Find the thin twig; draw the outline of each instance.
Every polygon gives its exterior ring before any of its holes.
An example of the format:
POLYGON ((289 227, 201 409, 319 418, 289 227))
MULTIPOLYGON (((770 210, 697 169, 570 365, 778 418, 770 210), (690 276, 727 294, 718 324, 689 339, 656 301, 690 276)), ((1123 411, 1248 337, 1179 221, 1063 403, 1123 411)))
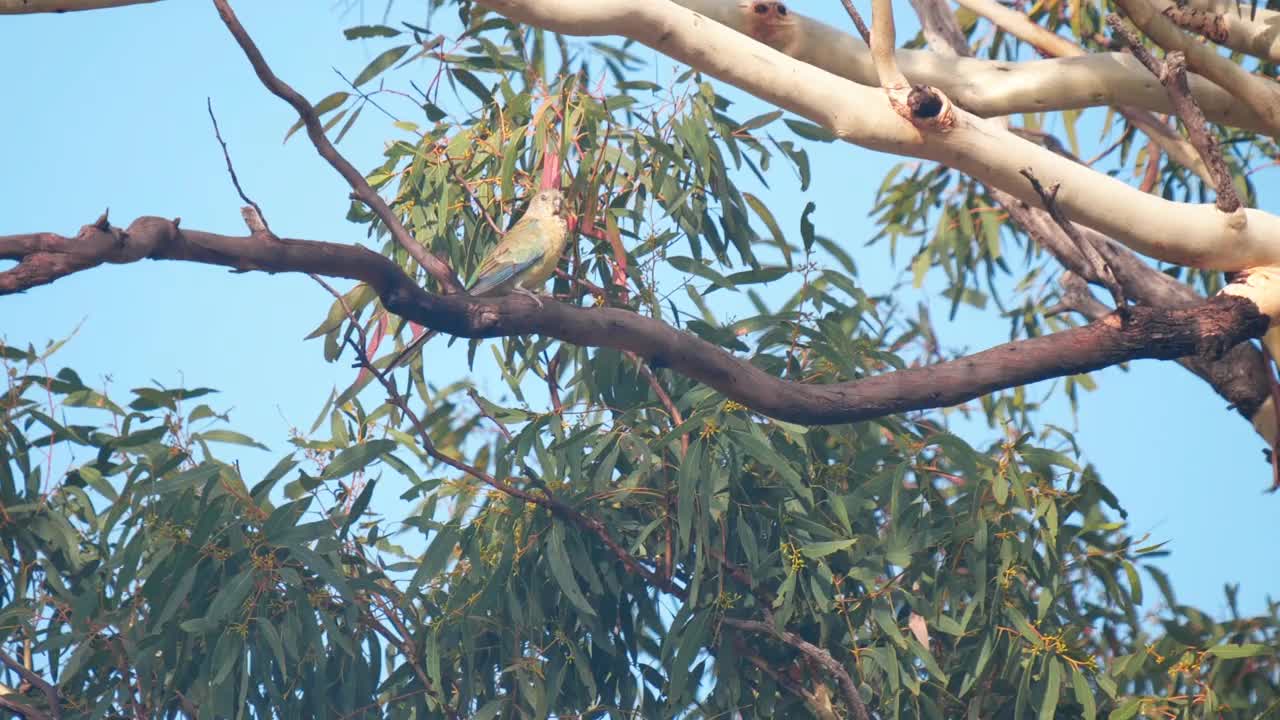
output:
POLYGON ((268 223, 259 205, 246 194, 239 181, 230 156, 228 147, 221 135, 216 117, 212 107, 211 98, 207 97, 207 110, 213 126, 215 137, 220 144, 231 180, 242 201, 253 208, 265 231, 271 233, 268 223))
POLYGON ((1160 178, 1160 163, 1162 151, 1155 143, 1149 143, 1147 148, 1148 154, 1148 159, 1143 178, 1138 187, 1144 192, 1153 193, 1160 178))
POLYGON ((491 421, 496 426, 503 436, 509 443, 512 439, 512 435, 503 423, 496 419, 484 406, 478 393, 473 387, 467 387, 466 392, 476 405, 483 416, 491 421))
POLYGON ((760 607, 767 608, 771 607, 775 599, 773 592, 763 587, 758 587, 749 572, 745 569, 731 562, 720 550, 710 549, 709 554, 719 562, 728 575, 747 588, 752 594, 760 607))
POLYGON ((572 286, 577 286, 579 290, 575 297, 571 292, 570 297, 575 299, 580 298, 587 294, 589 294, 597 298, 599 307, 609 305, 607 292, 601 287, 584 279, 577 273, 567 272, 557 267, 554 272, 556 277, 563 279, 572 286))
POLYGON ((106 639, 106 643, 115 657, 119 677, 117 681, 124 691, 127 701, 133 712, 134 720, 146 720, 150 715, 139 699, 138 675, 124 648, 122 639, 118 635, 106 639))
POLYGON ((366 618, 373 629, 398 648, 408 661, 419 681, 423 686, 423 692, 433 696, 442 705, 449 717, 455 720, 461 717, 448 703, 444 693, 434 689, 422 666, 409 631, 394 613, 390 612, 377 594, 372 596, 378 604, 383 613, 402 633, 398 636, 377 620, 371 612, 366 612, 366 618))
POLYGON ((1084 165, 1091 167, 1111 153, 1133 134, 1135 127, 1133 124, 1127 124, 1125 129, 1117 139, 1106 148, 1096 154, 1088 160, 1083 162, 1084 165))
MULTIPOLYGON (((643 578, 655 587, 682 598, 686 595, 685 591, 670 580, 645 567, 624 548, 613 539, 602 522, 579 512, 561 502, 544 489, 542 494, 527 491, 500 480, 478 469, 440 452, 434 445, 424 426, 385 374, 363 358, 362 362, 389 393, 392 404, 402 411, 409 420, 423 445, 424 451, 435 460, 468 475, 505 494, 545 508, 554 515, 596 535, 628 571, 643 578)), ((352 343, 353 348, 358 354, 362 354, 360 348, 352 343)))
POLYGON ((841 1, 850 17, 863 41, 870 47, 871 43, 871 37, 870 32, 863 19, 851 0, 841 0, 841 1))
POLYGON ((375 213, 397 242, 439 284, 442 294, 464 293, 461 283, 446 261, 428 250, 414 239, 393 211, 356 168, 339 153, 327 137, 314 107, 296 90, 276 76, 226 0, 212 0, 221 18, 242 49, 264 86, 273 94, 290 104, 299 115, 316 150, 349 184, 356 199, 364 203, 375 213))
POLYGON ((744 630, 772 636, 791 646, 821 666, 836 679, 845 702, 849 709, 858 720, 870 720, 870 715, 849 673, 828 651, 815 645, 788 630, 780 630, 771 622, 765 622, 724 617, 722 623, 744 630))
POLYGON ((1167 90, 1179 119, 1183 122, 1190 140, 1208 167, 1213 178, 1216 192, 1215 204, 1223 213, 1233 213, 1242 206, 1231 175, 1216 139, 1209 130, 1203 113, 1191 95, 1188 85, 1185 54, 1176 50, 1165 57, 1165 73, 1159 77, 1167 90))
MULTIPOLYGON (((355 321, 350 324, 346 341, 356 354, 358 365, 372 374, 388 394, 389 402, 401 411, 410 422, 426 453, 434 460, 464 473, 505 494, 545 508, 553 515, 595 535, 624 566, 631 573, 641 577, 654 587, 682 598, 687 595, 685 590, 677 585, 668 577, 664 577, 643 565, 614 539, 600 520, 586 515, 558 500, 543 486, 541 494, 528 491, 510 484, 439 451, 435 446, 426 428, 384 370, 376 368, 364 352, 366 331, 355 321), (349 336, 354 331, 360 335, 358 343, 349 336)), ((349 318, 354 317, 343 302, 349 318)), ((329 291, 337 297, 336 291, 326 285, 329 291)))
MULTIPOLYGON (((674 428, 683 424, 684 420, 682 415, 669 395, 659 382, 655 375, 642 358, 634 353, 628 352, 627 355, 638 364, 639 371, 645 378, 650 387, 663 405, 669 414, 674 428)), ((688 453, 689 446, 688 433, 682 433, 681 440, 682 457, 688 453)))
POLYGON ((1111 14, 1106 19, 1107 23, 1131 52, 1163 85, 1176 114, 1186 130, 1191 143, 1208 168, 1213 180, 1217 196, 1215 202, 1218 209, 1225 213, 1232 213, 1239 209, 1242 205, 1219 146, 1208 128, 1205 116, 1191 95, 1186 74, 1186 57, 1182 51, 1168 52, 1164 63, 1154 58, 1137 37, 1117 15, 1111 14))
POLYGON ((563 408, 559 392, 558 376, 561 360, 559 349, 555 354, 546 364, 546 379, 548 387, 548 391, 554 413, 559 416, 562 412, 563 408))
POLYGON ((3 695, 0 695, 0 707, 15 713, 16 717, 26 720, 50 720, 50 716, 38 710, 12 700, 3 695))
POLYGON ((799 683, 782 673, 772 668, 768 662, 746 649, 745 644, 739 641, 738 652, 753 665, 771 678, 776 684, 804 701, 820 720, 836 720, 837 716, 832 710, 829 703, 829 696, 825 689, 825 684, 815 687, 815 692, 811 692, 799 683), (816 688, 823 686, 824 690, 820 698, 816 688), (828 700, 824 706, 823 699, 828 700))
POLYGON ((482 217, 493 231, 501 238, 505 233, 488 212, 481 201, 472 190, 470 186, 461 176, 449 155, 447 150, 444 150, 443 156, 453 178, 456 183, 461 187, 471 201, 472 200, 476 204, 482 217))
POLYGON ((1046 190, 1028 167, 1019 172, 1031 182, 1033 189, 1041 199, 1044 208, 1057 225, 1064 231, 1084 257, 1096 276, 1112 295, 1118 311, 1123 312, 1126 306, 1125 295, 1111 269, 1093 244, 1081 236, 1072 222, 1064 215, 1056 202, 1056 198, 1060 185, 1056 183, 1046 190))
POLYGON ((32 670, 10 656, 0 649, 0 661, 33 686, 40 690, 45 696, 50 708, 51 717, 55 720, 60 720, 62 716, 60 694, 57 688, 32 670))

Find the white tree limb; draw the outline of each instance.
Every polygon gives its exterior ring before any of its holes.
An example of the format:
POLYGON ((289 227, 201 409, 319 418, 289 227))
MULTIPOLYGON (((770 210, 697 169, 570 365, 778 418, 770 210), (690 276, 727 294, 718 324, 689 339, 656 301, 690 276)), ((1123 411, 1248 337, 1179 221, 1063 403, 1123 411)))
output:
POLYGON ((907 80, 897 65, 895 58, 896 34, 895 23, 892 5, 892 0, 872 0, 871 52, 876 69, 880 87, 887 89, 902 89, 908 86, 907 80))
POLYGON ((930 49, 936 53, 953 57, 959 55, 956 48, 967 47, 967 42, 960 30, 948 3, 931 2, 930 0, 910 0, 922 27, 922 32, 930 49))
MULTIPOLYGON (((1033 204, 1041 202, 1019 171, 1028 167, 1044 185, 1061 184, 1056 203, 1073 220, 1095 229, 1152 258, 1195 267, 1233 271, 1280 264, 1280 218, 1249 208, 1226 216, 1210 205, 1177 203, 1149 195, 1016 136, 997 125, 946 104, 932 128, 916 127, 893 110, 884 92, 854 83, 779 52, 669 0, 480 0, 485 5, 517 21, 572 35, 623 35, 823 126, 844 140, 873 149, 937 161, 1033 204)), ((853 39, 842 35, 840 41, 847 46, 853 39)))
MULTIPOLYGON (((1280 12, 1258 8, 1254 19, 1250 20, 1241 9, 1237 0, 1191 0, 1187 5, 1187 10, 1204 12, 1212 16, 1211 20, 1220 27, 1227 37, 1218 44, 1272 63, 1280 63, 1280 34, 1277 30, 1280 25, 1280 12)), ((1170 0, 1152 0, 1156 10, 1162 13, 1177 5, 1170 0)))
MULTIPOLYGON (((1102 53, 1073 58, 1058 58, 1021 62, 1003 62, 951 56, 923 50, 898 49, 895 55, 897 63, 910 82, 930 85, 943 90, 951 100, 970 112, 986 117, 1123 104, 1162 113, 1173 111, 1162 85, 1127 53, 1102 53)), ((750 36, 797 59, 863 85, 879 86, 877 74, 867 45, 843 31, 790 11, 784 27, 761 24, 750 10, 752 3, 735 0, 674 0, 678 4, 750 36)), ((1245 105, 1212 83, 1195 76, 1189 78, 1193 95, 1210 121, 1254 131, 1265 131, 1269 125, 1245 105)), ((499 10, 506 2, 480 2, 499 10)), ((547 7, 560 7, 558 0, 548 0, 547 7)), ((653 0, 636 0, 640 7, 653 0)), ((585 34, 566 29, 567 34, 585 34)), ((612 6, 607 0, 600 8, 612 6)))
MULTIPOLYGON (((992 0, 957 0, 958 4, 987 19, 1001 29, 1048 54, 1058 57, 1082 57, 1088 54, 1075 43, 1035 23, 1025 14, 992 0)), ((1204 162, 1191 145, 1148 111, 1122 105, 1116 109, 1126 120, 1140 129, 1164 152, 1175 162, 1193 171, 1209 186, 1214 186, 1214 180, 1204 162)))

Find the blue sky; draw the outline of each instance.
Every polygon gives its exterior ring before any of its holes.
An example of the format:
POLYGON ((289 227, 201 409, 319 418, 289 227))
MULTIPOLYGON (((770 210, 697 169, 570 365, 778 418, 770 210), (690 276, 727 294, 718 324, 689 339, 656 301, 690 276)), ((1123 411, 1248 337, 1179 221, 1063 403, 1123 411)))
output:
MULTIPOLYGON (((0 22, 0 59, 9 70, 5 109, 0 114, 0 145, 7 182, 0 199, 0 234, 46 230, 70 235, 109 206, 113 221, 123 225, 139 215, 181 216, 184 227, 242 234, 236 197, 206 115, 205 99, 210 96, 246 191, 262 206, 273 229, 286 236, 356 243, 365 239, 364 227, 345 222, 348 188, 299 135, 282 145, 293 111, 263 89, 208 2, 171 2, 99 12, 7 18, 0 22)), ((346 362, 324 363, 319 342, 301 339, 322 319, 332 299, 304 275, 233 274, 218 267, 148 262, 94 269, 18 296, 0 297, 0 335, 10 344, 44 343, 84 325, 55 361, 117 391, 148 384, 213 386, 223 391, 214 406, 230 410, 234 427, 271 446, 272 453, 240 452, 246 470, 265 469, 288 448, 288 430, 309 427, 332 386, 346 387, 353 373, 346 362)), ((1241 582, 1243 608, 1257 612, 1280 583, 1273 548, 1280 545, 1280 497, 1262 494, 1271 476, 1253 430, 1204 384, 1172 363, 1145 361, 1096 374, 1100 390, 1083 395, 1077 419, 1059 402, 1040 419, 1074 429, 1083 448, 1128 509, 1133 532, 1169 542, 1174 555, 1160 563, 1171 573, 1180 600, 1220 614, 1224 582, 1241 582)), ((882 175, 897 159, 844 145, 810 147, 815 182, 805 195, 784 175, 765 196, 786 231, 794 233, 805 201, 816 201, 818 231, 842 243, 859 261, 863 281, 872 292, 886 290, 901 278, 883 246, 863 247, 874 231, 866 215, 882 175)), ((277 0, 237 3, 237 11, 278 74, 314 101, 343 85, 334 68, 351 78, 384 46, 346 42, 340 30, 362 22, 357 11, 344 12, 338 4, 277 0)), ((945 346, 979 349, 1006 339, 1007 323, 964 308, 954 321, 939 328, 945 346)), ((358 168, 368 169, 380 160, 383 141, 399 134, 385 117, 368 112, 339 147, 358 168)), ((793 8, 844 28, 848 22, 838 3, 809 0, 793 8)), ((442 380, 466 372, 453 352, 438 365, 442 380)), ((962 433, 977 443, 995 436, 982 425, 964 424, 962 433)), ((491 373, 477 378, 482 388, 502 385, 491 373)), ((946 317, 946 303, 934 301, 934 318, 946 317)), ((1257 176, 1264 197, 1271 188, 1264 173, 1257 176)), ((903 38, 913 30, 904 18, 898 23, 903 38)), ((367 3, 375 21, 384 3, 367 3)))

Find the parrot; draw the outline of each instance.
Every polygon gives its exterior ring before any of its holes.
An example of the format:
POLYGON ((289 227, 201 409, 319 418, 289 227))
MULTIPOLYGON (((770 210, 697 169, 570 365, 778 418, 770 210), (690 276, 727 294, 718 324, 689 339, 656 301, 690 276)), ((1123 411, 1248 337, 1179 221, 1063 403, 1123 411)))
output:
POLYGON ((558 189, 546 189, 538 192, 521 218, 483 259, 468 290, 469 294, 480 296, 506 295, 513 292, 530 296, 541 306, 541 302, 535 293, 554 272, 568 240, 568 224, 564 215, 564 197, 558 189))
MULTIPOLYGON (((566 216, 565 199, 560 189, 541 189, 535 194, 523 216, 486 255, 475 272, 474 278, 467 288, 468 294, 476 296, 499 296, 513 293, 527 295, 542 308, 542 302, 536 293, 554 273, 569 238, 569 226, 566 216)), ((429 330, 411 343, 385 368, 389 371, 399 366, 437 333, 429 330)))

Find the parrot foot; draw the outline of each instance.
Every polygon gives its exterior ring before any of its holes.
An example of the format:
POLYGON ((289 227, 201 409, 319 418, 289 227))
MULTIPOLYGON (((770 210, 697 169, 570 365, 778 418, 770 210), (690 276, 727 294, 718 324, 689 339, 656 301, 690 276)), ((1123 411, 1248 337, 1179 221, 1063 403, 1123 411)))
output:
POLYGON ((512 290, 514 293, 526 296, 534 301, 540 309, 544 307, 543 303, 540 297, 535 293, 522 287, 518 286, 512 290))

